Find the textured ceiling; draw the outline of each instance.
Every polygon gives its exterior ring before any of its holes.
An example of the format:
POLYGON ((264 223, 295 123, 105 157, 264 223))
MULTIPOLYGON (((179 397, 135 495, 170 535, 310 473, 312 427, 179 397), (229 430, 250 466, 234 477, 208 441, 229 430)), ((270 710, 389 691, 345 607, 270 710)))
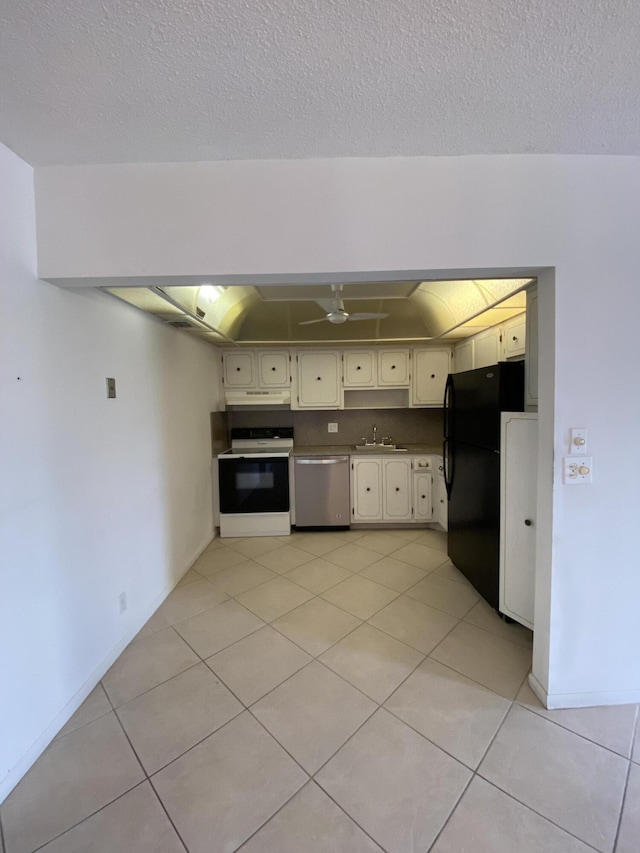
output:
POLYGON ((222 159, 516 153, 640 154, 640 0, 588 0, 560 3, 556 0, 106 0, 91 2, 84 0, 4 0, 0 6, 0 140, 33 165, 149 161, 189 161, 222 159))

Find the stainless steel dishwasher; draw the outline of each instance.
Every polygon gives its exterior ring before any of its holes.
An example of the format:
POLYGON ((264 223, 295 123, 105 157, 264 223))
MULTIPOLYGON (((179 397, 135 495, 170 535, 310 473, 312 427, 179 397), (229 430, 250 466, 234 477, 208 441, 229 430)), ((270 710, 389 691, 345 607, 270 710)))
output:
POLYGON ((350 526, 350 495, 349 456, 322 456, 294 457, 295 483, 295 522, 297 527, 323 527, 350 526))

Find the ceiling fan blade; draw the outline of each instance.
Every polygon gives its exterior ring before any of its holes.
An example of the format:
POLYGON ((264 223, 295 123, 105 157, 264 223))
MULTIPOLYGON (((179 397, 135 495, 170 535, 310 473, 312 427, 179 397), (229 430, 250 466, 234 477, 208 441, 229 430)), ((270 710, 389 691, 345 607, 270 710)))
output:
POLYGON ((350 314, 348 319, 351 321, 356 320, 360 320, 381 319, 386 318, 390 315, 387 313, 354 313, 350 314))
POLYGON ((330 313, 336 310, 337 301, 334 297, 329 299, 319 299, 315 300, 325 313, 330 313))
POLYGON ((307 325, 314 324, 322 322, 324 322, 328 319, 325 317, 319 319, 299 322, 298 325, 307 325))

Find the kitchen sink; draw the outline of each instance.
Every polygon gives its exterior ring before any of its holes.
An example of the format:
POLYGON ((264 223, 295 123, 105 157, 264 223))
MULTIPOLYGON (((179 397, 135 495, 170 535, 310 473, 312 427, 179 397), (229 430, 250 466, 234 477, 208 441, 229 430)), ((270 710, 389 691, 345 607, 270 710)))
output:
POLYGON ((372 444, 356 445, 354 446, 356 451, 381 452, 381 451, 388 452, 407 452, 408 448, 392 444, 385 443, 385 444, 372 444))

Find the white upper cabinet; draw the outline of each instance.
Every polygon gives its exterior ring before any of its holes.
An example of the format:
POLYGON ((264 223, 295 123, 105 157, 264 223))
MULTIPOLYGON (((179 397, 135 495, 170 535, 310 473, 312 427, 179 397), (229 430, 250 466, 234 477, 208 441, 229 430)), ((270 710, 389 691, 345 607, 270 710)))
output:
POLYGON ((337 409, 342 407, 342 371, 341 352, 337 350, 297 350, 297 408, 337 409))
POLYGON ((411 401, 413 406, 419 407, 423 406, 438 407, 443 407, 444 391, 447 377, 451 369, 451 351, 442 349, 415 349, 411 388, 411 401))
POLYGON ((288 350, 260 350, 257 352, 258 374, 258 378, 259 386, 263 388, 285 388, 290 386, 290 358, 288 350))
POLYGON ((474 338, 468 338, 455 345, 454 350, 454 370, 457 373, 473 369, 475 365, 474 356, 474 338))
POLYGON ((377 375, 376 366, 376 354, 374 350, 355 350, 345 349, 343 356, 343 382, 345 388, 371 388, 376 386, 377 375))
POLYGON ((236 350, 223 353, 223 378, 224 386, 228 388, 248 389, 255 387, 256 380, 255 357, 255 352, 251 350, 236 350))
POLYGON ((409 349, 405 349, 383 350, 378 350, 378 387, 406 387, 409 385, 410 369, 409 349))
POLYGON ((525 355, 526 321, 524 312, 504 322, 503 327, 503 350, 505 359, 521 356, 525 355))
POLYGON ((503 360, 502 341, 502 334, 503 330, 502 326, 494 326, 475 336, 474 337, 474 367, 479 368, 493 365, 503 360))

